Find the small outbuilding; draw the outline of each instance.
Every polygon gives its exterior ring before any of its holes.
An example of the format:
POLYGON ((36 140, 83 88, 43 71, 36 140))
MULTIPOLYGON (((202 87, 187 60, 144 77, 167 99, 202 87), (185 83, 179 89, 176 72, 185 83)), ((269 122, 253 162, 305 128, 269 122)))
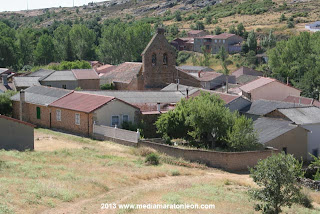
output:
POLYGON ((26 150, 34 150, 34 128, 35 126, 29 123, 25 122, 12 118, 1 115, 0 116, 0 149, 11 150, 17 150, 21 151, 26 150))

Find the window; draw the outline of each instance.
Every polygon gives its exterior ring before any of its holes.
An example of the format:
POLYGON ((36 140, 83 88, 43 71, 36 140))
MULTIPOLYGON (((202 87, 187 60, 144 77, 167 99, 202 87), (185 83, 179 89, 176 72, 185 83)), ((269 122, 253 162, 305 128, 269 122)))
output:
POLYGON ((67 88, 66 85, 62 85, 62 88, 65 89, 67 88))
POLYGON ((312 155, 315 155, 313 156, 318 157, 318 149, 313 149, 312 151, 312 155))
POLYGON ((129 116, 127 115, 123 115, 122 118, 123 123, 124 122, 128 122, 129 120, 129 116))
POLYGON ((287 154, 287 147, 283 147, 282 149, 285 154, 287 154))
POLYGON ((119 116, 112 116, 111 126, 119 126, 119 116))
POLYGON ((223 43, 225 43, 225 40, 223 40, 223 43))
POLYGON ((41 119, 41 111, 40 107, 36 107, 37 119, 41 119))
POLYGON ((80 115, 81 114, 77 113, 75 115, 75 123, 76 125, 80 125, 80 115))
POLYGON ((168 61, 166 52, 164 55, 163 53, 163 65, 167 65, 167 61, 168 61))
POLYGON ((206 50, 209 50, 210 49, 210 45, 206 45, 206 50))
POLYGON ((219 41, 220 44, 221 42, 221 40, 217 40, 219 41))
POLYGON ((215 39, 215 43, 217 43, 217 39, 215 39))
POLYGON ((56 119, 57 121, 61 121, 61 110, 56 110, 56 119))
POLYGON ((156 64, 156 54, 153 54, 152 57, 152 65, 155 66, 156 64))

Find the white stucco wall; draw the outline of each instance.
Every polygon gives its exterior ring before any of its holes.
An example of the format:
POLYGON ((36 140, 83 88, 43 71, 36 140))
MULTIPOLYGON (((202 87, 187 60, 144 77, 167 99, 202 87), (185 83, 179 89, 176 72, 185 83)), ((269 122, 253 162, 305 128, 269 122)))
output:
MULTIPOLYGON (((308 154, 313 152, 313 149, 317 149, 318 151, 319 156, 320 154, 320 124, 311 124, 309 125, 302 125, 302 127, 310 131, 308 134, 308 154)), ((311 160, 311 156, 309 154, 308 156, 308 160, 311 160)))
POLYGON ((264 86, 251 91, 251 100, 256 100, 260 99, 271 100, 282 101, 287 97, 290 95, 295 96, 300 96, 300 92, 299 90, 281 83, 274 81, 276 82, 272 82, 264 86))
POLYGON ((95 111, 94 114, 93 118, 97 125, 100 125, 111 126, 111 120, 112 116, 114 116, 118 115, 120 119, 120 124, 119 128, 121 128, 122 120, 122 116, 124 115, 128 115, 129 117, 129 121, 134 122, 132 123, 136 122, 135 119, 135 115, 138 110, 132 106, 118 100, 113 100, 113 101, 95 111))

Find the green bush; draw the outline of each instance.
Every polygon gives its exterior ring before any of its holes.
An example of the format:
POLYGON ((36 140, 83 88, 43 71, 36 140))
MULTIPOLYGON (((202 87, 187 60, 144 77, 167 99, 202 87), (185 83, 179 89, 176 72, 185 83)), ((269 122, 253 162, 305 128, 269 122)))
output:
POLYGON ((137 131, 138 128, 136 124, 135 124, 130 121, 124 121, 121 125, 122 129, 128 130, 131 131, 137 131))
POLYGON ((180 51, 178 54, 177 60, 177 64, 179 65, 186 62, 191 56, 192 54, 188 52, 186 52, 180 51))
POLYGON ((160 161, 160 158, 158 154, 154 153, 151 153, 147 155, 145 160, 145 164, 146 163, 150 165, 159 165, 160 161))
POLYGON ((109 83, 105 84, 104 84, 100 86, 101 90, 115 90, 115 85, 112 83, 109 84, 109 83))

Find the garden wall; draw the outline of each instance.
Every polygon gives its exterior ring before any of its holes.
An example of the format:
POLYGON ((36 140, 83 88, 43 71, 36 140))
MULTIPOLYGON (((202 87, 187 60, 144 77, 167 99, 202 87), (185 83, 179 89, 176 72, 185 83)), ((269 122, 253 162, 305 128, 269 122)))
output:
POLYGON ((147 140, 139 141, 138 146, 142 146, 149 147, 173 157, 182 158, 189 161, 195 162, 199 162, 211 167, 220 168, 224 169, 228 171, 248 171, 248 167, 252 167, 256 165, 259 160, 264 159, 270 156, 274 153, 278 153, 278 150, 272 148, 258 151, 238 152, 222 152, 210 151, 195 149, 187 149, 170 146, 163 144, 157 143, 147 140))

